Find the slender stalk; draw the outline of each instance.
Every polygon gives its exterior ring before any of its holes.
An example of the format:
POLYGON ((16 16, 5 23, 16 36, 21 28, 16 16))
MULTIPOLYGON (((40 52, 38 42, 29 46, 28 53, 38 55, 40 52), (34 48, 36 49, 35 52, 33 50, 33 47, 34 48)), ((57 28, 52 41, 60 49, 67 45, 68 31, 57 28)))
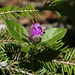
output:
MULTIPOLYGON (((29 75, 36 75, 34 74, 33 74, 21 69, 14 68, 10 67, 15 64, 19 64, 20 62, 21 61, 17 61, 13 62, 14 63, 7 65, 9 66, 3 67, 0 66, 0 69, 6 70, 4 69, 11 71, 11 69, 14 73, 14 71, 18 72, 29 75)), ((25 59, 24 61, 26 61, 25 59)))
POLYGON ((14 10, 13 11, 1 12, 0 11, 0 15, 5 14, 13 13, 18 12, 34 12, 35 11, 35 12, 40 10, 17 10, 18 11, 14 10))
POLYGON ((75 63, 70 63, 68 60, 67 62, 63 61, 51 60, 54 62, 62 64, 74 65, 75 65, 75 63))
POLYGON ((31 70, 33 70, 33 69, 34 64, 33 66, 34 62, 33 64, 34 56, 34 49, 32 49, 31 61, 31 70))

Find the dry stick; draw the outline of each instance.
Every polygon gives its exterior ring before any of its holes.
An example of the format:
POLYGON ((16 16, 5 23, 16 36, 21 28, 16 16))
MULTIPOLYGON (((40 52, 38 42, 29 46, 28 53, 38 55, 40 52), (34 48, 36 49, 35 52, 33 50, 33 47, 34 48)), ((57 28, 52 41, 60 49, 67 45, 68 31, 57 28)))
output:
POLYGON ((75 63, 71 63, 67 61, 67 62, 62 61, 52 60, 54 62, 62 64, 74 65, 75 65, 75 63))

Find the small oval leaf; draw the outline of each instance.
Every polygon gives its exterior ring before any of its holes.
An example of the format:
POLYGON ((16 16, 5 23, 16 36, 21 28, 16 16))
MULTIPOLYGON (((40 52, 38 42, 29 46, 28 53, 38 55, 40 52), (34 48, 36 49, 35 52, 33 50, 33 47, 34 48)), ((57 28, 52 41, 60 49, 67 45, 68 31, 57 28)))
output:
POLYGON ((51 43, 52 42, 54 42, 64 37, 67 31, 67 29, 63 28, 52 28, 45 30, 45 34, 41 37, 41 42, 46 42, 47 41, 51 43))

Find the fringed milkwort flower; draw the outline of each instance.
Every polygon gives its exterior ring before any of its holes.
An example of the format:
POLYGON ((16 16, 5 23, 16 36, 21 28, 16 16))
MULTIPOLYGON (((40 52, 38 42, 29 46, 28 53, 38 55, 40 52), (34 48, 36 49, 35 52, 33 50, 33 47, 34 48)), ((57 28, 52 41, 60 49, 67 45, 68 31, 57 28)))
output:
POLYGON ((23 33, 23 35, 27 37, 31 42, 36 42, 41 36, 42 34, 43 36, 43 31, 40 24, 39 23, 35 23, 31 29, 31 37, 30 37, 23 33))

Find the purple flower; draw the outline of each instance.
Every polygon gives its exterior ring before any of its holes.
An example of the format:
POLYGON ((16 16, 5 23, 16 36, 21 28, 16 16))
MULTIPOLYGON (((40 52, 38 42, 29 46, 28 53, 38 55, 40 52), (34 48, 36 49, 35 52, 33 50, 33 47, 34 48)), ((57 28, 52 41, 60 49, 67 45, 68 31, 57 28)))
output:
POLYGON ((35 23, 31 29, 31 37, 30 37, 23 33, 23 35, 27 37, 31 42, 35 42, 39 39, 37 38, 40 38, 42 34, 43 36, 43 31, 40 24, 39 23, 35 23))

